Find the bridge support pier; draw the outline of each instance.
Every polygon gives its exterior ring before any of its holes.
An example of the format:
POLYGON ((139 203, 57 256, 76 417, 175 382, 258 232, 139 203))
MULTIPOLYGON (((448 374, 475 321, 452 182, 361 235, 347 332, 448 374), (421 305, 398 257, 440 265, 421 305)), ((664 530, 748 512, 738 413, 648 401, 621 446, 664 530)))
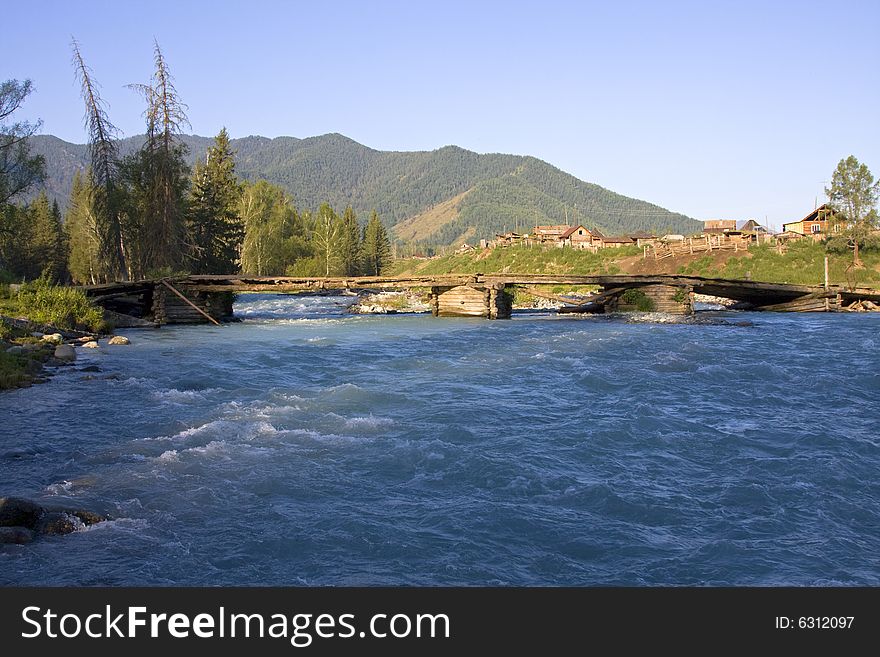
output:
POLYGON ((481 317, 491 319, 510 319, 512 310, 512 296, 503 282, 484 285, 461 285, 453 287, 431 287, 431 305, 433 317, 481 317))
MULTIPOLYGON (((157 324, 189 324, 208 323, 208 319, 170 290, 162 285, 156 285, 153 290, 152 305, 152 317, 157 324)), ((182 285, 176 288, 193 304, 213 318, 218 321, 232 317, 234 295, 230 292, 212 292, 191 290, 182 285)))
POLYGON ((672 285, 652 284, 635 287, 631 287, 611 297, 605 305, 605 313, 622 312, 633 312, 644 311, 683 315, 693 313, 693 287, 689 285, 672 285))

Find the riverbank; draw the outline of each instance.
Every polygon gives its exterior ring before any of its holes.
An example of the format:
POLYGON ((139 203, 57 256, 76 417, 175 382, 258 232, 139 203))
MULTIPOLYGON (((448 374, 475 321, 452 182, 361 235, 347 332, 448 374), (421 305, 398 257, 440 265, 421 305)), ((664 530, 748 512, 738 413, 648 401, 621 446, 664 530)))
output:
POLYGON ((74 288, 54 285, 43 279, 20 285, 0 284, 0 391, 46 382, 53 369, 71 363, 76 359, 76 347, 88 345, 109 334, 112 328, 105 318, 101 309, 92 305, 81 291, 74 288))
POLYGON ((130 341, 128 337, 67 331, 44 325, 38 325, 21 318, 11 318, 0 315, 0 325, 3 329, 3 336, 0 340, 0 391, 24 387, 44 383, 60 368, 74 365, 81 350, 99 348, 100 341, 106 340, 107 345, 129 345, 130 341))

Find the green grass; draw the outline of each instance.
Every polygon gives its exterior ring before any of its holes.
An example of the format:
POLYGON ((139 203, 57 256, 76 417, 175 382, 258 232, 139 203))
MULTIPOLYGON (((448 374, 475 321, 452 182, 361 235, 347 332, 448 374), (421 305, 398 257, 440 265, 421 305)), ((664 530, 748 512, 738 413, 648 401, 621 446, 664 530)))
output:
POLYGON ((680 274, 731 279, 746 279, 765 282, 786 283, 800 285, 820 285, 824 283, 824 259, 827 254, 829 261, 829 280, 830 284, 868 286, 875 287, 880 286, 880 250, 872 249, 862 250, 861 257, 866 268, 846 272, 852 261, 851 253, 827 253, 822 243, 805 240, 800 240, 790 244, 783 254, 779 254, 775 247, 767 245, 749 247, 749 256, 731 257, 722 266, 713 266, 712 256, 704 256, 678 270, 680 274))
POLYGON ((32 380, 32 378, 28 370, 28 359, 22 356, 17 356, 9 354, 0 349, 0 390, 15 388, 32 380))
POLYGON ((396 261, 387 273, 393 275, 417 273, 421 275, 518 273, 523 274, 613 274, 621 272, 614 260, 642 253, 637 247, 626 247, 618 249, 604 249, 594 253, 583 250, 518 246, 493 249, 487 257, 478 260, 479 254, 448 255, 428 260, 406 259, 396 261))
POLYGON ((53 285, 44 280, 37 280, 23 286, 17 293, 7 294, 5 298, 0 297, 0 313, 17 317, 25 317, 34 323, 45 324, 62 329, 103 332, 108 329, 101 309, 91 304, 83 292, 74 288, 53 285))

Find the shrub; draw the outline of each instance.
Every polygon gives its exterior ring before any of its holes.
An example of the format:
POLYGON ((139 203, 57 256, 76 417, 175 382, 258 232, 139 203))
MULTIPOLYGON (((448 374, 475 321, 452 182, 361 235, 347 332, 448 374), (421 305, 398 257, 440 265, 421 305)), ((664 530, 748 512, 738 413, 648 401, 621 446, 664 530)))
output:
POLYGON ((621 295, 620 300, 622 304, 635 307, 638 312, 650 312, 654 311, 655 307, 654 301, 646 295, 644 291, 636 288, 629 288, 621 295))
POLYGON ((92 305, 82 291, 70 287, 54 286, 44 277, 23 286, 16 297, 20 312, 24 314, 34 323, 47 324, 64 329, 78 329, 100 331, 106 329, 101 308, 92 305))

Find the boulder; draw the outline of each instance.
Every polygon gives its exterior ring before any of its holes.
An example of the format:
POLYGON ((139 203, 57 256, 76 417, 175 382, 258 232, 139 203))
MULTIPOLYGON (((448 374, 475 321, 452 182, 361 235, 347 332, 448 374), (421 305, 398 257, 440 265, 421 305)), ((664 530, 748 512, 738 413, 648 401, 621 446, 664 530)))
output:
POLYGON ((41 337, 41 340, 48 343, 58 345, 63 342, 63 336, 59 333, 54 333, 52 334, 46 334, 41 337))
POLYGON ((117 335, 111 338, 108 343, 110 345, 130 345, 131 343, 130 339, 124 336, 117 335))
POLYGON ((0 544, 21 544, 30 543, 34 538, 34 532, 25 527, 15 526, 8 527, 2 526, 0 529, 0 544))
POLYGON ((76 359, 76 354, 75 350, 72 346, 65 344, 61 344, 56 347, 54 354, 55 358, 61 361, 71 362, 76 359))
POLYGON ((8 497, 6 498, 0 498, 0 527, 11 527, 18 526, 32 529, 36 526, 44 512, 40 506, 28 500, 20 498, 8 497))
POLYGON ((23 355, 25 351, 24 347, 19 345, 15 345, 6 349, 6 353, 13 355, 23 355))
POLYGON ((47 511, 40 519, 36 527, 38 533, 49 535, 62 535, 71 533, 85 528, 85 523, 77 516, 71 513, 60 511, 47 511))
POLYGON ((85 525, 88 526, 108 520, 108 516, 103 515, 84 510, 68 510, 67 513, 75 517, 85 525))
POLYGON ((93 340, 85 342, 82 346, 85 348, 93 349, 97 349, 99 346, 97 341, 93 340))

